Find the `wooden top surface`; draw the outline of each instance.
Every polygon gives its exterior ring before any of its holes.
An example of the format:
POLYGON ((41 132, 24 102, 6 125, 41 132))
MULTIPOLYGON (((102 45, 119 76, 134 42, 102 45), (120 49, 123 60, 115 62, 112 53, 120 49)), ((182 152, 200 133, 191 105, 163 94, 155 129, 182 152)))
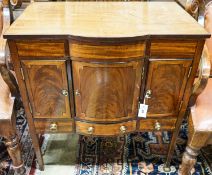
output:
POLYGON ((39 35, 43 36, 47 35, 69 35, 74 36, 106 38, 127 37, 131 37, 149 35, 199 35, 204 36, 208 34, 192 17, 175 2, 35 2, 28 6, 22 14, 11 26, 5 34, 6 39, 10 35, 15 36, 30 35, 39 35))

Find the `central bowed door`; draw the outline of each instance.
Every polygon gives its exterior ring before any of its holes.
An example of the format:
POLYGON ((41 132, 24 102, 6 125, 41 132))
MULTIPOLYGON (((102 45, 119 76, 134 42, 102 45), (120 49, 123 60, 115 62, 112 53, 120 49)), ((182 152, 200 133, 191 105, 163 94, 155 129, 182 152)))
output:
POLYGON ((119 121, 128 119, 132 118, 136 118, 137 114, 138 106, 139 95, 141 82, 141 72, 143 64, 143 61, 136 61, 121 63, 113 63, 109 64, 99 63, 90 63, 74 61, 72 62, 73 68, 74 87, 76 110, 76 117, 80 119, 92 121, 102 122, 109 121, 119 121))

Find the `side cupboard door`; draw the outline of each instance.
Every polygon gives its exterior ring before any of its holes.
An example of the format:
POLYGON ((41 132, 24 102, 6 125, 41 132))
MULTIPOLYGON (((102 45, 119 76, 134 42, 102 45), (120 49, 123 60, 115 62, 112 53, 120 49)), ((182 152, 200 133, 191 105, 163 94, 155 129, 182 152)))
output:
POLYGON ((146 94, 145 103, 149 106, 147 116, 150 117, 166 117, 170 116, 174 117, 177 116, 180 107, 187 81, 190 73, 192 61, 191 59, 183 60, 182 59, 176 60, 164 60, 150 59, 149 62, 146 87, 146 94))
POLYGON ((21 62, 24 76, 28 95, 32 112, 34 118, 58 118, 56 119, 65 118, 70 118, 70 110, 69 95, 67 79, 66 64, 65 60, 22 60, 21 62))

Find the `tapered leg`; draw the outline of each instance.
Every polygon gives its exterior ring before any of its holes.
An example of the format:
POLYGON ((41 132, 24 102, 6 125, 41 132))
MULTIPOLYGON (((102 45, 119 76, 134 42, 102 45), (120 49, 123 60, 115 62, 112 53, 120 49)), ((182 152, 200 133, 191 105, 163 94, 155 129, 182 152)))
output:
POLYGON ((25 173, 25 169, 23 161, 21 155, 21 151, 20 146, 19 144, 17 135, 13 135, 15 136, 7 137, 6 138, 6 143, 7 149, 11 159, 12 159, 13 164, 13 168, 14 168, 17 174, 24 175, 25 173))

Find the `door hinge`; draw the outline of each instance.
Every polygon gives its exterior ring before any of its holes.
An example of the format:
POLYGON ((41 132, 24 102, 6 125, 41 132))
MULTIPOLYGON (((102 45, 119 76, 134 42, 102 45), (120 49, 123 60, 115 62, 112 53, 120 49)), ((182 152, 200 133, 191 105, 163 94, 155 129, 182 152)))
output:
POLYGON ((21 73, 23 81, 24 80, 25 80, 23 69, 24 68, 20 68, 21 73))
POLYGON ((181 101, 179 107, 179 112, 182 106, 183 102, 183 101, 181 101))
POLYGON ((30 103, 29 101, 29 105, 28 103, 30 112, 32 115, 32 108, 30 103))
POLYGON ((189 78, 192 70, 192 66, 191 68, 190 66, 188 74, 188 78, 189 78))

